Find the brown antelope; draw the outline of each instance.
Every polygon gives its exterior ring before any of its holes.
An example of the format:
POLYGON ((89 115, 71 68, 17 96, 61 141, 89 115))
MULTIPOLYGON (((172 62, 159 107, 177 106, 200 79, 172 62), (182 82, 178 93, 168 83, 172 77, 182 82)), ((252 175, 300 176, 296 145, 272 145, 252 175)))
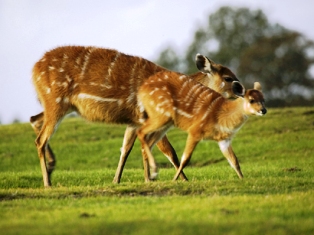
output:
MULTIPOLYGON (((40 102, 44 108, 44 112, 31 117, 30 121, 37 136, 35 141, 37 148, 45 187, 51 185, 50 176, 55 167, 56 159, 48 143, 51 137, 66 114, 75 111, 89 121, 127 124, 119 163, 114 180, 116 183, 120 182, 123 168, 136 138, 136 131, 141 122, 141 113, 138 108, 137 99, 138 89, 148 77, 158 72, 167 70, 143 58, 127 55, 114 50, 92 47, 68 46, 59 47, 48 52, 33 66, 33 82, 40 102)), ((196 57, 196 65, 201 72, 191 75, 191 79, 210 87, 228 98, 234 97, 231 83, 239 80, 229 69, 210 60, 199 53, 196 57)), ((163 136, 157 144, 158 148, 162 151, 175 167, 179 167, 179 160, 167 137, 163 136)), ((145 157, 144 162, 145 180, 149 182, 150 178, 147 159, 145 157)), ((152 136, 152 141, 159 136, 157 131, 156 137, 152 136)), ((182 179, 186 178, 182 171, 182 179)))
POLYGON ((233 101, 225 98, 215 91, 196 82, 191 78, 178 73, 166 71, 162 71, 152 76, 144 82, 138 93, 138 102, 146 119, 143 124, 138 130, 138 137, 147 156, 151 167, 156 168, 152 154, 150 150, 152 144, 147 142, 150 137, 148 136, 156 131, 164 134, 170 127, 175 126, 183 130, 187 131, 188 135, 184 151, 180 165, 177 170, 174 180, 176 180, 183 169, 190 160, 192 153, 199 141, 206 139, 217 141, 222 152, 236 172, 240 178, 243 178, 239 163, 236 156, 233 151, 231 145, 232 138, 245 122, 250 115, 256 115, 261 116, 267 113, 264 103, 264 99, 261 90, 261 86, 258 82, 254 83, 254 89, 245 91, 244 87, 237 81, 232 82, 233 91, 239 98, 233 101))

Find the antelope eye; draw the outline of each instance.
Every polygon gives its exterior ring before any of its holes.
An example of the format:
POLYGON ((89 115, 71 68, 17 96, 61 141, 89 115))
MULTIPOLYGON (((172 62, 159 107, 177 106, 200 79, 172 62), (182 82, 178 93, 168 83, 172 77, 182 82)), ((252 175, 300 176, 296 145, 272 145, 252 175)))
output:
POLYGON ((251 105, 252 104, 255 102, 255 101, 253 99, 249 101, 251 105))
POLYGON ((233 79, 230 77, 226 77, 224 78, 226 82, 233 82, 233 79))

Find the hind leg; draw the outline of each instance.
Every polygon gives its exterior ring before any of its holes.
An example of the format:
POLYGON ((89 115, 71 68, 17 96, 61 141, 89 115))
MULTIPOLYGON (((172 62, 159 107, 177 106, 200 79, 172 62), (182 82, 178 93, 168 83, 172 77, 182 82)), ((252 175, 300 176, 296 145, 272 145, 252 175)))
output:
POLYGON ((65 114, 66 113, 61 113, 56 110, 50 109, 54 111, 52 111, 47 114, 47 112, 44 113, 43 119, 43 123, 40 130, 38 135, 35 141, 36 146, 38 151, 38 155, 40 160, 40 164, 42 173, 44 185, 46 187, 50 187, 51 183, 50 174, 48 173, 48 169, 46 165, 46 152, 49 152, 48 147, 48 143, 53 134, 54 133, 65 114))
POLYGON ((123 144, 121 149, 121 153, 119 162, 114 179, 113 178, 113 183, 120 183, 120 181, 125 164, 130 152, 131 152, 133 146, 136 138, 136 128, 134 127, 128 126, 126 129, 124 136, 123 144))
MULTIPOLYGON (((180 163, 177 155, 174 149, 170 143, 166 135, 165 135, 162 139, 157 142, 157 146, 161 152, 165 155, 175 168, 177 170, 179 169, 180 163)), ((181 179, 186 180, 188 180, 186 176, 182 170, 180 174, 181 179)))
MULTIPOLYGON (((54 154, 49 144, 47 144, 47 147, 45 151, 45 155, 47 158, 47 167, 48 175, 50 176, 54 169, 56 164, 56 159, 54 154)), ((37 136, 38 136, 42 128, 44 121, 44 113, 42 112, 32 117, 31 116, 30 121, 31 125, 35 132, 37 136)))
MULTIPOLYGON (((170 124, 170 119, 165 117, 155 117, 154 119, 152 118, 148 118, 142 126, 138 129, 137 134, 142 146, 142 149, 143 163, 146 164, 148 160, 149 165, 153 171, 153 174, 157 174, 157 166, 151 151, 152 146, 161 138, 165 135, 166 132, 172 124, 171 122, 170 124)), ((145 182, 150 181, 145 171, 145 182)))

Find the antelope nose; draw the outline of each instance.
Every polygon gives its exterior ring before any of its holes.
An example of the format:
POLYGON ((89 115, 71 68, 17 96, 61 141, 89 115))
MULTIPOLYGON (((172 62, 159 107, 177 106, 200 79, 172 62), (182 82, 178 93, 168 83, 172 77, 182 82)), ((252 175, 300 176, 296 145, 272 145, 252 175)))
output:
POLYGON ((265 115, 267 113, 267 109, 265 108, 264 108, 261 110, 263 115, 265 115))

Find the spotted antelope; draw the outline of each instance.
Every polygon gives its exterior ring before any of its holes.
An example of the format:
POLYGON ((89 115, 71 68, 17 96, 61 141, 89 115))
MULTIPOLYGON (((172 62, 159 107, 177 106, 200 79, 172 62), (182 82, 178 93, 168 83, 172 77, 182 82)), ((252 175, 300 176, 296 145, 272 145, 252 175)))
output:
POLYGON ((232 82, 232 87, 233 91, 239 98, 233 101, 226 99, 220 94, 196 82, 191 78, 175 72, 162 71, 154 75, 144 82, 138 93, 138 101, 144 116, 146 119, 143 124, 138 130, 138 137, 147 156, 151 167, 156 169, 156 164, 150 150, 151 146, 149 136, 157 130, 162 133, 165 134, 170 127, 175 126, 186 131, 188 135, 183 155, 181 161, 174 178, 175 181, 189 161, 194 150, 199 141, 206 139, 217 141, 222 152, 236 172, 239 177, 243 177, 238 160, 232 149, 231 144, 232 139, 236 133, 242 126, 250 115, 254 115, 263 116, 267 112, 265 107, 263 95, 261 91, 261 86, 258 82, 254 83, 254 88, 246 91, 242 85, 237 81, 232 82))
MULTIPOLYGON (((141 122, 141 113, 138 108, 137 97, 138 89, 148 77, 158 72, 167 70, 145 59, 139 57, 126 55, 115 50, 92 47, 68 46, 56 48, 48 52, 33 66, 33 82, 40 102, 45 111, 29 118, 32 126, 37 135, 35 142, 38 152, 45 187, 51 186, 51 174, 55 167, 56 159, 51 148, 48 143, 51 137, 66 114, 75 111, 87 120, 101 122, 127 124, 122 147, 119 164, 113 182, 119 183, 125 163, 136 138, 136 131, 141 122)), ((231 83, 238 80, 234 74, 227 68, 210 60, 199 53, 196 57, 196 64, 200 72, 191 75, 191 79, 210 87, 228 98, 234 97, 231 83)), ((155 143, 154 138, 158 138, 157 146, 177 169, 180 164, 177 156, 166 136, 159 138, 158 131, 150 139, 155 143)), ((144 158, 145 181, 151 180, 147 158, 144 158)), ((182 171, 181 178, 187 179, 182 171)))

